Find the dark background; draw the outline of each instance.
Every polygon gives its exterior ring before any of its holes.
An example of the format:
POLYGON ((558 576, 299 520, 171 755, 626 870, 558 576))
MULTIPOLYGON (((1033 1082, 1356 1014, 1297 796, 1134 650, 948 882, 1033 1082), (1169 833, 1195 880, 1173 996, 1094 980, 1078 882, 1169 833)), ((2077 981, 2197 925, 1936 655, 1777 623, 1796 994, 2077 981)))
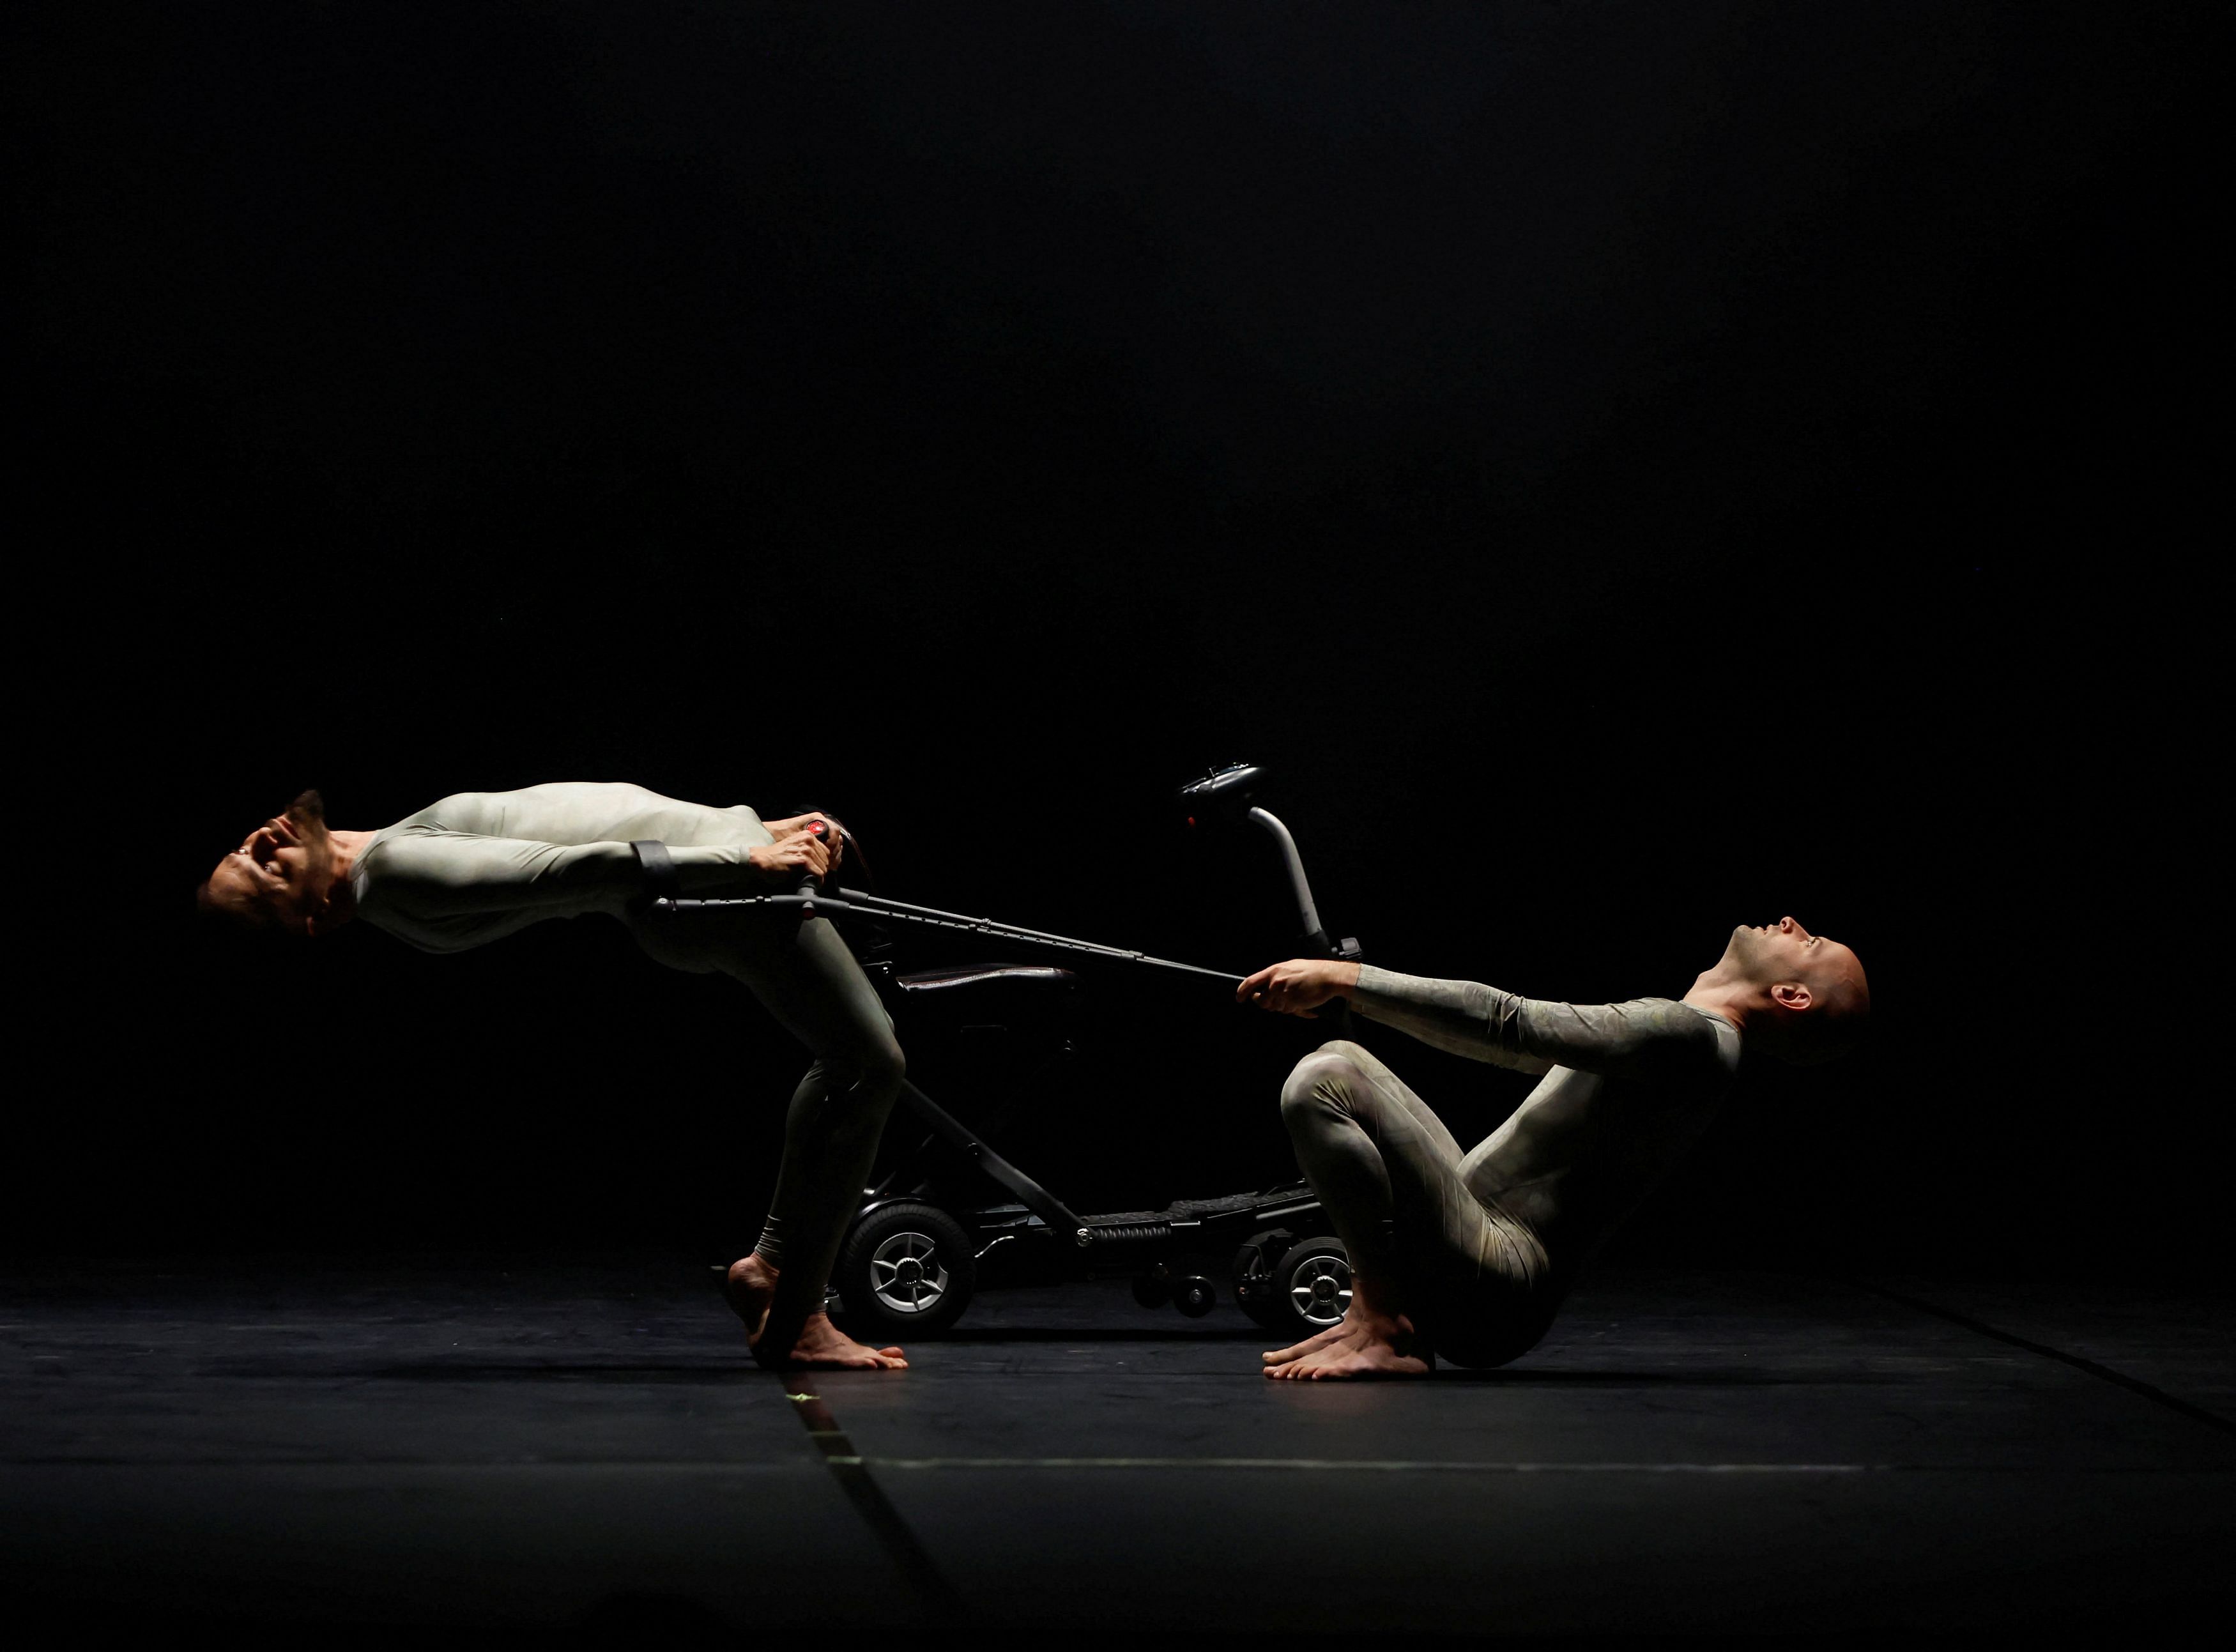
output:
MULTIPOLYGON (((951 9, 660 3, 59 8, 13 56, 27 256, 16 336, 30 793, 9 1234, 19 1251, 654 1246, 720 1259, 752 1242, 798 1053, 733 984, 661 971, 595 920, 432 958, 361 928, 293 952, 214 936, 187 918, 195 879, 300 786, 320 786, 338 825, 375 827, 451 791, 621 778, 688 799, 847 815, 892 893, 1244 970, 1288 951, 1275 865, 1257 842, 1191 840, 1170 806, 1177 782, 1236 756, 1267 766, 1332 924, 1391 966, 1579 1000, 1681 992, 1733 925, 1792 914, 1860 950, 1880 1005, 1873 1047, 1837 1070, 1750 1072, 1707 1143, 1617 1243, 1629 1255, 2127 1272, 2218 1267, 2229 1160, 2219 976, 2170 962, 2215 900, 2201 801, 2224 747, 2202 730, 2204 584, 2219 272, 2203 247, 2225 201, 2203 173, 2204 8, 2029 4, 1096 5, 951 9)), ((1001 1142, 1082 1207, 1231 1191, 1290 1173, 1273 1098, 1313 1029, 1246 1015, 1185 983, 1089 971, 1077 1070, 1001 1142)), ((1525 1080, 1374 1037, 1470 1141, 1519 1100, 1525 1080)), ((925 1086, 970 1112, 970 1078, 919 1054, 925 1086)))

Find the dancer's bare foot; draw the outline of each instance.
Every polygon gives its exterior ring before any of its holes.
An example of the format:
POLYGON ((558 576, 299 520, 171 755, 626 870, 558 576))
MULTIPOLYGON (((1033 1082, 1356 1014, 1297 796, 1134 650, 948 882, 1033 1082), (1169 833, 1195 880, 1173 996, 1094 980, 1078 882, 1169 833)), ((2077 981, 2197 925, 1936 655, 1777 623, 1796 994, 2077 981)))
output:
POLYGON ((811 1314, 793 1340, 788 1353, 780 1355, 763 1348, 779 1273, 756 1254, 750 1254, 730 1266, 724 1281, 725 1297, 747 1328, 749 1346, 757 1362, 770 1368, 853 1368, 906 1369, 906 1362, 899 1346, 872 1348, 844 1336, 823 1311, 811 1314))
POLYGON ((1344 1333, 1345 1322, 1340 1321, 1336 1325, 1288 1347, 1262 1354, 1261 1358, 1267 1366, 1285 1365, 1329 1345, 1340 1338, 1344 1333))
POLYGON ((757 1363, 772 1369, 907 1369, 902 1349, 895 1345, 876 1349, 854 1341, 838 1330, 825 1312, 810 1314, 787 1354, 778 1354, 764 1348, 770 1339, 766 1334, 752 1341, 752 1353, 757 1363))
POLYGON ((760 1337, 775 1292, 779 1273, 753 1253, 731 1264, 723 1284, 725 1298, 746 1327, 749 1342, 760 1337))
POLYGON ((1302 1346, 1292 1359, 1265 1367, 1267 1379, 1308 1380, 1426 1376, 1432 1367, 1425 1346, 1404 1316, 1362 1316, 1355 1305, 1341 1325, 1302 1346))
POLYGON ((1390 1279, 1371 1280, 1354 1271, 1351 1298, 1342 1322, 1292 1347, 1266 1356, 1265 1376, 1279 1379, 1335 1379, 1425 1375, 1432 1369, 1432 1354, 1410 1318, 1398 1309, 1399 1292, 1390 1279))

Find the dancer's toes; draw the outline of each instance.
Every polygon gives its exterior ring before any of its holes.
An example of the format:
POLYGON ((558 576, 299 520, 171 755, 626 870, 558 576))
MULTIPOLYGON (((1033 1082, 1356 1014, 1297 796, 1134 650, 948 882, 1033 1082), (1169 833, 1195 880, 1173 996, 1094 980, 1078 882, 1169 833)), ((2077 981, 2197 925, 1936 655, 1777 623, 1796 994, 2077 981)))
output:
POLYGON ((1268 1366, 1285 1365, 1316 1350, 1328 1346, 1344 1334, 1346 1323, 1340 1320, 1338 1324, 1288 1347, 1262 1354, 1261 1358, 1268 1366))
POLYGON ((907 1369, 904 1351, 895 1345, 875 1348, 855 1341, 839 1332, 825 1313, 812 1314, 785 1357, 766 1356, 759 1345, 753 1350, 756 1360, 773 1368, 850 1369, 907 1369))
POLYGON ((1410 1321, 1404 1319, 1367 1319, 1354 1313, 1332 1331, 1269 1359, 1264 1372, 1270 1379, 1286 1380, 1351 1379, 1427 1375, 1433 1365, 1410 1321))

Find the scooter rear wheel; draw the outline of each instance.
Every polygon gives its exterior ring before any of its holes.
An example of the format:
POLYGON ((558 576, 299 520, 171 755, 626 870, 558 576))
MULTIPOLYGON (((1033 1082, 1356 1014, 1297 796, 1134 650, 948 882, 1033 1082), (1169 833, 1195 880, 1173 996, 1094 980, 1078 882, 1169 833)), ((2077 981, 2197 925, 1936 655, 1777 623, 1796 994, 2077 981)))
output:
POLYGON ((832 1278, 845 1304, 845 1319, 850 1332, 922 1337, 938 1334, 959 1320, 975 1290, 975 1259, 968 1237, 955 1219, 936 1207, 916 1201, 901 1201, 877 1208, 860 1218, 846 1236, 832 1278))
POLYGON ((1339 1238, 1318 1234, 1283 1247, 1273 1259, 1264 1276, 1251 1280, 1252 1290, 1237 1293, 1251 1319, 1271 1333, 1302 1341, 1339 1323, 1349 1306, 1351 1287, 1348 1254, 1339 1238))

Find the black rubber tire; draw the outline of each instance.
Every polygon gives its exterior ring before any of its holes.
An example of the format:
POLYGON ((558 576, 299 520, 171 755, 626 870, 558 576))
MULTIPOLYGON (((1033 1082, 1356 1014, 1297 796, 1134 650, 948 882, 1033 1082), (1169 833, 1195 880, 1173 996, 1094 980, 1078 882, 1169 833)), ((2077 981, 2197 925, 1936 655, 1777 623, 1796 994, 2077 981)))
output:
POLYGON ((939 1208, 917 1201, 900 1201, 878 1207, 858 1220, 844 1241, 832 1279, 845 1303, 845 1320, 850 1333, 921 1338, 936 1335, 954 1325, 966 1310, 976 1288, 974 1250, 961 1225, 939 1208), (904 1277, 901 1265, 914 1262, 923 1276, 913 1283, 904 1277), (924 1304, 913 1311, 903 1306, 911 1295, 924 1304))
POLYGON ((1294 1331, 1295 1317, 1279 1296, 1274 1275, 1281 1259, 1296 1241, 1292 1230, 1274 1227, 1254 1234, 1239 1247, 1230 1267, 1234 1300, 1251 1320, 1271 1333, 1286 1334, 1294 1331), (1263 1291, 1253 1287, 1263 1284, 1263 1291))
POLYGON ((1341 1241, 1332 1235, 1318 1235, 1301 1240, 1284 1253, 1273 1271, 1276 1286, 1266 1308, 1273 1322, 1259 1321, 1276 1332, 1300 1340, 1320 1333, 1339 1320, 1309 1319, 1297 1299, 1300 1284, 1308 1289, 1311 1275, 1330 1272, 1324 1265, 1331 1261, 1338 1265, 1332 1274, 1340 1280, 1338 1303, 1348 1304, 1350 1276, 1348 1254, 1341 1241))

